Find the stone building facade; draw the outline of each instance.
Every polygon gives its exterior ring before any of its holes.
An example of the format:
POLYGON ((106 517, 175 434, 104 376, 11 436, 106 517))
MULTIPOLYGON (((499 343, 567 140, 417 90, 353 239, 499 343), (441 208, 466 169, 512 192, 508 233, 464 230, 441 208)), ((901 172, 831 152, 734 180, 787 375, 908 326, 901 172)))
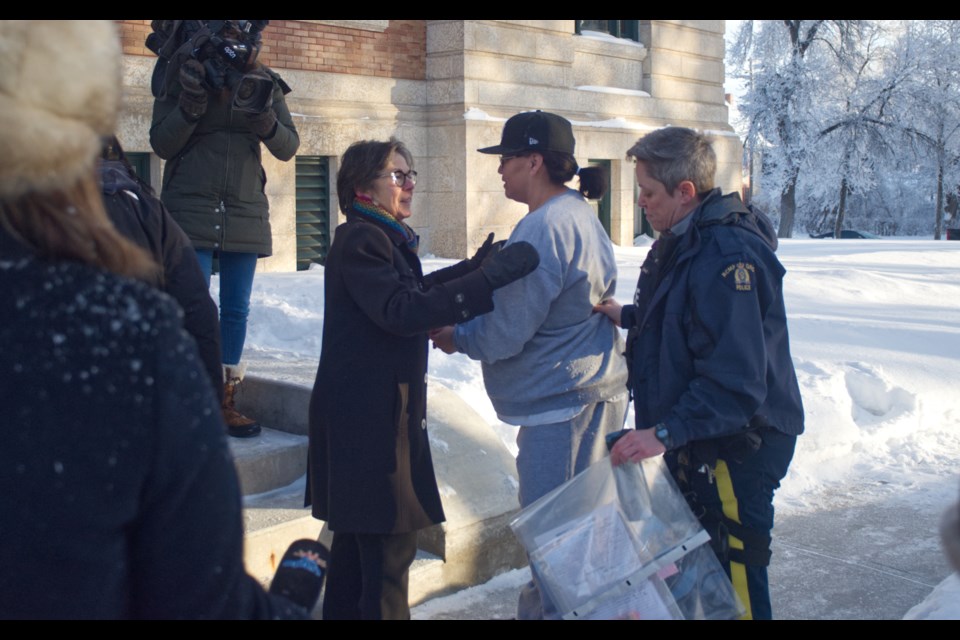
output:
MULTIPOLYGON (((496 157, 476 153, 476 149, 498 143, 504 120, 520 111, 540 109, 560 114, 574 122, 579 164, 607 163, 611 171, 611 192, 597 210, 614 243, 628 246, 642 227, 642 214, 637 209, 632 165, 624 153, 644 132, 670 124, 691 127, 711 134, 720 160, 719 183, 726 191, 740 189, 740 143, 728 123, 723 91, 724 21, 427 20, 277 21, 264 30, 261 60, 279 72, 294 91, 286 97, 302 140, 296 161, 281 163, 264 153, 275 254, 259 263, 262 270, 288 272, 320 258, 340 218, 334 191, 337 159, 354 140, 399 137, 411 148, 419 175, 411 224, 421 236, 421 252, 454 258, 468 255, 491 230, 505 238, 526 208, 504 198, 496 157), (629 22, 626 38, 586 29, 599 23, 629 22)), ((159 184, 161 161, 150 152, 148 135, 153 101, 149 82, 156 57, 144 47, 150 21, 118 21, 125 53, 125 102, 119 132, 127 150, 140 153, 154 185, 159 184)))

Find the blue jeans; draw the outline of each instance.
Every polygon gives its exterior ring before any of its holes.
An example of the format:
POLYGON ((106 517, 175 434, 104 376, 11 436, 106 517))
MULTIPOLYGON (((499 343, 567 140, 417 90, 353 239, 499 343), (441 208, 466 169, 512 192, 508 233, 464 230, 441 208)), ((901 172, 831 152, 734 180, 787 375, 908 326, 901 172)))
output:
MULTIPOLYGON (((220 324, 223 363, 227 365, 236 365, 240 363, 245 341, 249 304, 258 255, 254 253, 220 252, 219 257, 220 279, 220 294, 219 298, 220 324)), ((213 250, 207 249, 194 249, 209 288, 212 270, 213 250)))

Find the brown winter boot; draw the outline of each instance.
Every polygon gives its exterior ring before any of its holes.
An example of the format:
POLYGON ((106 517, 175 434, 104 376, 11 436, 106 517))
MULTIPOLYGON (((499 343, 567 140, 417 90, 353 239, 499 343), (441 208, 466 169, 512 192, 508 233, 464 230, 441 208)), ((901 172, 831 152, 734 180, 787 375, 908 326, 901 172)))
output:
POLYGON ((235 394, 244 376, 245 367, 242 363, 238 365, 224 365, 224 397, 222 405, 222 415, 228 429, 228 435, 240 438, 247 438, 256 436, 261 433, 261 427, 258 422, 240 413, 235 407, 235 394))

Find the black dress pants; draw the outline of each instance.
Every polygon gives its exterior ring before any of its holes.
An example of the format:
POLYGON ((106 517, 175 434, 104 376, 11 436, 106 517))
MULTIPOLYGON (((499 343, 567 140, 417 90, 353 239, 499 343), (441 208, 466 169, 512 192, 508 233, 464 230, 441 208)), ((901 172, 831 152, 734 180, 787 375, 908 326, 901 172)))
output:
POLYGON ((323 605, 323 620, 355 620, 359 619, 384 620, 404 620, 410 618, 408 595, 409 568, 415 558, 417 547, 417 531, 390 535, 354 533, 334 533, 323 605))

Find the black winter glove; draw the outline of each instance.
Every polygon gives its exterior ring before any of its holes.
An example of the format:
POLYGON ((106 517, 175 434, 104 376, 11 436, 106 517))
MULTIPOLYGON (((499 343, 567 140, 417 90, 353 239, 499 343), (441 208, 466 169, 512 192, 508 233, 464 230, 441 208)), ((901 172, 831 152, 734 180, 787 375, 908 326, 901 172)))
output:
POLYGON ((476 252, 468 261, 471 270, 478 268, 489 256, 501 250, 506 242, 505 240, 493 242, 494 237, 494 233, 491 232, 483 243, 476 252))
POLYGON ((182 88, 179 98, 179 106, 190 121, 195 122, 206 113, 208 96, 203 84, 206 72, 202 64, 197 60, 191 58, 182 63, 179 72, 179 80, 182 88))
MULTIPOLYGON (((261 139, 268 139, 274 135, 277 124, 277 117, 272 108, 273 100, 272 90, 267 95, 267 100, 259 113, 245 112, 247 124, 251 131, 261 139)), ((260 67, 248 73, 238 87, 235 102, 245 103, 249 101, 252 93, 265 83, 275 89, 274 79, 265 71, 260 67)))
POLYGON ((268 109, 260 113, 247 113, 246 116, 248 126, 252 132, 261 139, 268 139, 274 134, 277 124, 277 118, 274 110, 268 109))
POLYGON ((535 248, 529 242, 521 241, 505 246, 500 250, 487 256, 481 265, 480 269, 492 289, 497 289, 507 285, 531 273, 539 264, 540 258, 535 248))

